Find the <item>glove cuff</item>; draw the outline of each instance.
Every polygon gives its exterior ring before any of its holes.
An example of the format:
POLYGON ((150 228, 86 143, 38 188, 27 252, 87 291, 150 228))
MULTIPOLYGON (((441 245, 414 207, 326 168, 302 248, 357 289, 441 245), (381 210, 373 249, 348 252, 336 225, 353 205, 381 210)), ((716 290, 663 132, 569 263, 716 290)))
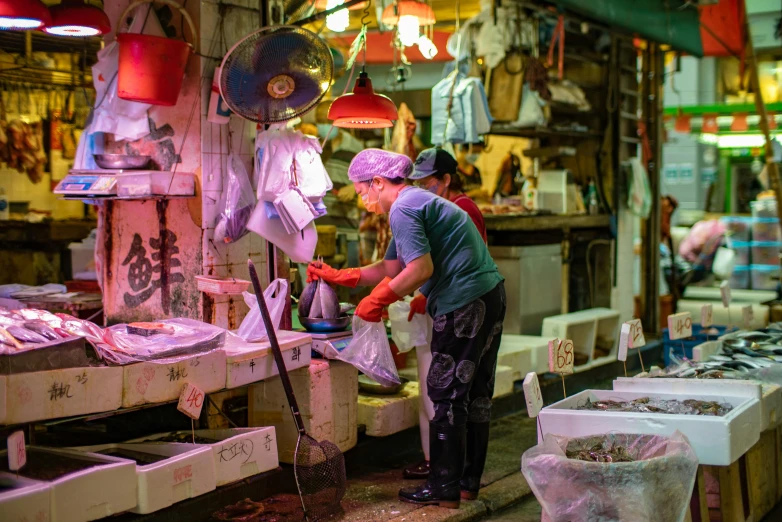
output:
POLYGON ((349 268, 344 270, 345 278, 344 282, 344 286, 347 286, 353 288, 357 287, 361 277, 361 273, 360 268, 349 268))
POLYGON ((375 298, 377 303, 381 304, 382 306, 386 306, 402 299, 403 298, 399 296, 390 288, 389 283, 392 279, 387 277, 381 281, 372 293, 375 298))

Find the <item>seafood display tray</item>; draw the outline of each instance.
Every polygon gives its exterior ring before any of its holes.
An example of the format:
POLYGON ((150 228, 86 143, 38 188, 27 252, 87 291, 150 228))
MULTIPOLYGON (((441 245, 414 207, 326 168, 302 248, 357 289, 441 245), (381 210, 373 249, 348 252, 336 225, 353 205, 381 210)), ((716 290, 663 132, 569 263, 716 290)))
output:
MULTIPOLYGON (((48 467, 54 460, 70 462, 78 468, 78 463, 83 463, 82 469, 77 469, 49 480, 43 480, 26 477, 28 481, 47 486, 49 491, 49 506, 50 517, 42 519, 54 522, 81 522, 99 519, 132 509, 136 504, 136 480, 135 467, 132 461, 94 454, 87 454, 73 450, 48 448, 29 446, 27 450, 27 464, 20 473, 20 477, 33 473, 40 465, 36 464, 36 459, 45 458, 48 467)), ((7 463, 7 451, 0 451, 0 459, 7 463)), ((29 520, 39 520, 37 517, 29 520)))
MULTIPOLYGON (((254 343, 249 343, 237 337, 230 337, 223 349, 226 354, 226 388, 232 388, 259 381, 278 375, 278 371, 271 350, 269 341, 254 343)), ((278 330, 277 337, 288 371, 308 366, 311 360, 312 336, 303 332, 278 330)))
MULTIPOLYGON (((9 375, 5 378, 5 389, 0 392, 0 401, 5 394, 5 424, 13 424, 117 410, 122 403, 123 369, 119 367, 80 367, 9 375)), ((3 408, 0 404, 0 415, 3 408)))
POLYGON ((34 521, 38 520, 47 521, 51 520, 50 508, 51 498, 51 489, 47 483, 32 480, 7 472, 0 472, 0 513, 5 521, 34 521))
POLYGON ((130 508, 134 513, 145 514, 159 510, 178 502, 204 494, 215 489, 216 483, 211 449, 199 445, 175 443, 140 443, 136 444, 113 444, 76 448, 76 450, 93 454, 109 450, 123 450, 163 456, 164 460, 144 465, 138 464, 133 460, 121 459, 133 466, 134 484, 132 489, 135 498, 130 508))
POLYGON ((613 384, 613 389, 619 391, 637 391, 648 393, 704 394, 718 396, 725 394, 740 397, 754 398, 760 400, 760 432, 776 427, 780 423, 782 412, 782 387, 748 380, 730 379, 660 378, 632 378, 618 377, 613 384))
MULTIPOLYGON (((259 427, 257 428, 242 428, 211 430, 195 430, 195 436, 204 439, 214 440, 213 444, 196 442, 196 446, 209 448, 212 454, 215 472, 216 485, 221 486, 278 468, 278 457, 275 427, 259 427)), ((157 442, 157 439, 166 438, 172 435, 189 441, 193 431, 180 431, 171 433, 162 433, 131 441, 134 448, 140 441, 146 445, 183 444, 181 443, 157 442)), ((183 445, 193 446, 187 443, 183 445)))
POLYGON ((122 372, 122 407, 131 407, 149 403, 156 403, 177 400, 185 384, 189 382, 204 392, 209 393, 223 389, 226 383, 226 353, 222 348, 204 354, 135 363, 119 367, 122 372))
POLYGON ((99 364, 93 348, 81 337, 73 337, 38 344, 33 348, 19 352, 0 355, 0 375, 5 375, 81 367, 87 367, 99 364))
POLYGON ((688 437, 701 464, 727 466, 734 462, 759 440, 760 428, 760 403, 759 399, 730 395, 728 391, 720 395, 696 394, 648 393, 608 390, 586 390, 540 410, 541 437, 547 433, 575 437, 604 434, 610 432, 645 434, 669 436, 678 430, 688 437), (609 400, 629 401, 648 396, 669 400, 680 400, 689 399, 724 402, 732 405, 733 409, 724 416, 706 416, 625 412, 612 412, 575 409, 580 405, 585 404, 588 399, 592 401, 609 400))

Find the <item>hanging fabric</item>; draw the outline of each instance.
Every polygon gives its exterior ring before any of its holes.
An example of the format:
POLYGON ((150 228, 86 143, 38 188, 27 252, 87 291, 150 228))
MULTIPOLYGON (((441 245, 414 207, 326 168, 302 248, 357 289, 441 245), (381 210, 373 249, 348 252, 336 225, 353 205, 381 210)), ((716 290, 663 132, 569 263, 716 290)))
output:
POLYGON ((549 67, 553 66, 554 60, 554 49, 556 44, 558 43, 558 79, 561 81, 564 77, 564 57, 565 37, 564 16, 559 14, 549 48, 547 64, 549 67))

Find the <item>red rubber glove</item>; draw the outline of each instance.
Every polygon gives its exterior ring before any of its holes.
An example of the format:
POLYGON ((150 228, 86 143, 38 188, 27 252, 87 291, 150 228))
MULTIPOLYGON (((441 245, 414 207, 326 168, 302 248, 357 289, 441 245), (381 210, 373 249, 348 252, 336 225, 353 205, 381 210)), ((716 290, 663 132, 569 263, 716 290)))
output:
POLYGON ((314 263, 310 263, 307 268, 307 282, 310 283, 318 279, 322 279, 329 283, 354 288, 358 285, 361 276, 359 268, 335 269, 324 263, 317 267, 314 263))
POLYGON ((410 304, 410 312, 408 318, 408 322, 412 321, 415 314, 426 314, 426 310, 427 298, 422 294, 417 294, 412 300, 410 304))
POLYGON ((380 322, 382 319, 382 314, 384 307, 402 299, 388 285, 392 278, 387 277, 374 288, 369 296, 363 299, 359 304, 355 311, 355 315, 368 322, 380 322))

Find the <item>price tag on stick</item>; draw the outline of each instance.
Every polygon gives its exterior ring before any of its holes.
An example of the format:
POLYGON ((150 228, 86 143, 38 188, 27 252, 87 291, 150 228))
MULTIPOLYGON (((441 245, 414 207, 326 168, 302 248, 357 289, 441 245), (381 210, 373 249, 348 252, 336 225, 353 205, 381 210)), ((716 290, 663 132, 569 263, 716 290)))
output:
POLYGON ((750 330, 754 319, 754 314, 753 307, 752 304, 741 307, 742 314, 743 329, 750 330))
POLYGON ((17 471, 23 467, 26 463, 26 451, 24 433, 23 431, 16 431, 7 438, 7 451, 9 467, 9 470, 13 471, 17 471))
POLYGON ((631 329, 630 328, 629 348, 640 348, 646 345, 645 338, 643 332, 643 327, 640 319, 634 319, 624 324, 630 325, 631 329))
POLYGON ((712 326, 713 322, 713 304, 702 305, 701 312, 701 325, 704 329, 712 326))
POLYGON ((626 378, 627 376, 626 362, 627 356, 628 346, 630 341, 631 331, 631 325, 628 323, 623 323, 620 330, 620 335, 618 351, 618 360, 622 361, 624 366, 624 372, 626 378))
POLYGON ((549 350, 549 371, 555 373, 559 373, 561 377, 562 381, 564 397, 567 398, 564 375, 573 373, 574 359, 574 346, 572 340, 563 340, 555 339, 548 342, 549 350))
POLYGON ((530 418, 536 418, 543 407, 542 395, 537 374, 534 372, 530 372, 524 377, 523 386, 528 414, 530 418))
POLYGON ((191 429, 193 442, 195 445, 194 421, 200 417, 205 397, 204 392, 190 383, 186 383, 181 393, 177 407, 178 410, 191 418, 191 429))
POLYGON ((692 320, 689 312, 679 312, 681 313, 673 314, 668 316, 668 329, 669 339, 674 340, 688 338, 692 336, 692 320))
POLYGON ((723 307, 729 308, 731 301, 731 290, 730 286, 729 281, 725 280, 720 285, 720 291, 723 307))

